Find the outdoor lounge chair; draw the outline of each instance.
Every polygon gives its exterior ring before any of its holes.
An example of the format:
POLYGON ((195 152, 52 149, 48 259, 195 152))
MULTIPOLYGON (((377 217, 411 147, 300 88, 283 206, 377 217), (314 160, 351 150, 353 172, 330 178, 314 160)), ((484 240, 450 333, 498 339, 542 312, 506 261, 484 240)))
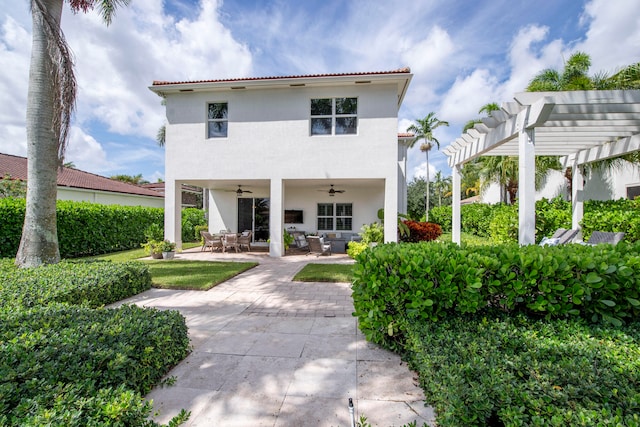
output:
POLYGON ((250 230, 246 230, 242 232, 242 233, 238 238, 237 244, 241 250, 243 246, 247 246, 248 251, 251 251, 251 247, 252 233, 250 230))
POLYGON ((295 232, 295 231, 291 233, 292 237, 293 235, 295 248, 302 251, 309 251, 309 243, 306 238, 304 232, 295 232))
POLYGON ((314 253, 317 255, 331 255, 331 244, 324 242, 323 238, 316 236, 307 236, 306 239, 309 245, 309 249, 310 253, 314 253))
POLYGON ((560 228, 549 238, 545 237, 544 236, 539 245, 544 246, 552 246, 571 243, 580 231, 576 229, 568 229, 560 228))
POLYGON ((625 233, 623 232, 608 232, 594 231, 591 235, 586 244, 592 245, 604 243, 615 245, 624 239, 625 233))
POLYGON ((234 233, 224 234, 222 242, 223 242, 223 250, 222 248, 223 254, 227 249, 231 248, 235 249, 236 253, 239 252, 238 236, 234 233))
POLYGON ((203 245, 200 251, 206 251, 207 248, 211 248, 212 253, 214 249, 223 249, 223 243, 220 237, 216 237, 205 231, 199 231, 203 239, 203 245))

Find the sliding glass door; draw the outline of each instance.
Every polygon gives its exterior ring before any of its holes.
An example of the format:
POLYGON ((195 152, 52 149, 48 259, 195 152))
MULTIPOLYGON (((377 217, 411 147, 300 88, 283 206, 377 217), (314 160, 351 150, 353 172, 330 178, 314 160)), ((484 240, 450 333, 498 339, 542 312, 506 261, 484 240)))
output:
POLYGON ((250 229, 253 233, 253 238, 254 242, 266 242, 269 238, 269 198, 238 198, 238 232, 250 229))

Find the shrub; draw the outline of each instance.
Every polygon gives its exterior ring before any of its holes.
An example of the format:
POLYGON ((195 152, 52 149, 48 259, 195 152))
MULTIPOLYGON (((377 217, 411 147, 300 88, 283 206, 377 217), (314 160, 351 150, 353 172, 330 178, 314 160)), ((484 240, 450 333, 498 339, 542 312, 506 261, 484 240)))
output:
POLYGON ((497 205, 489 224, 489 234, 492 242, 497 243, 518 242, 518 211, 516 205, 497 205))
POLYGON ((49 306, 22 310, 0 311, 0 425, 157 425, 146 420, 152 407, 141 398, 160 380, 163 374, 187 355, 189 346, 184 318, 177 311, 162 311, 131 306, 124 306, 118 309, 94 309, 66 306, 49 306))
MULTIPOLYGON (((63 258, 69 258, 95 255, 129 249, 138 248, 145 240, 143 232, 152 223, 163 224, 163 209, 135 206, 103 205, 84 202, 65 201, 59 200, 57 204, 57 225, 60 253, 63 258)), ((15 257, 17 252, 21 236, 25 213, 25 199, 18 199, 5 198, 0 201, 0 257, 15 257)))
POLYGON ((544 237, 550 237, 554 232, 560 228, 570 229, 572 225, 571 203, 562 199, 561 197, 557 197, 551 200, 543 199, 536 202, 536 241, 538 242, 544 237))
POLYGON ((461 230, 473 234, 483 237, 489 237, 491 233, 489 229, 494 210, 501 205, 492 205, 481 203, 473 203, 461 206, 461 230))
POLYGON ((368 225, 366 224, 362 226, 360 235, 362 236, 362 242, 367 244, 372 243, 384 243, 384 228, 382 224, 378 223, 372 223, 368 225))
POLYGON ((195 241, 199 241, 202 243, 204 243, 202 236, 200 233, 202 231, 208 231, 208 225, 198 225, 194 227, 194 235, 195 241))
POLYGON ((625 232, 625 241, 632 242, 640 241, 640 199, 632 200, 626 200, 622 199, 614 201, 589 201, 585 202, 583 219, 581 223, 583 236, 586 241, 594 231, 625 232))
POLYGON ((452 228, 452 206, 438 206, 430 209, 429 213, 430 221, 441 226, 442 230, 445 232, 451 232, 452 228))
POLYGON ((596 246, 569 245, 550 247, 509 245, 461 247, 451 243, 382 244, 359 255, 354 270, 353 294, 355 313, 366 338, 394 350, 402 348, 408 322, 438 321, 449 315, 482 312, 491 308, 510 313, 521 313, 548 318, 579 316, 594 322, 602 321, 618 325, 640 315, 640 243, 596 246))
POLYGON ((106 261, 76 262, 63 261, 56 264, 27 269, 19 269, 12 264, 11 260, 5 259, 0 264, 0 309, 43 306, 56 303, 73 304, 83 304, 89 307, 99 307, 137 294, 151 287, 151 277, 147 266, 140 262, 114 263, 106 261))
POLYGON ((546 321, 519 315, 513 317, 501 316, 452 316, 437 322, 409 323, 407 353, 411 368, 418 372, 426 400, 435 407, 438 425, 443 427, 499 425, 559 426, 640 425, 640 331, 638 322, 622 328, 589 324, 578 319, 546 321))
POLYGON ((348 256, 355 259, 356 257, 369 247, 369 243, 353 241, 348 243, 346 252, 348 256))
POLYGON ((402 238, 405 241, 412 242, 427 241, 431 241, 435 240, 442 235, 442 231, 441 227, 437 224, 428 222, 418 222, 409 220, 404 222, 409 229, 409 235, 402 238))
POLYGON ((182 231, 181 236, 183 242, 187 242, 196 241, 200 239, 200 235, 196 236, 195 229, 196 226, 202 226, 206 224, 204 213, 203 209, 191 208, 182 209, 182 231))

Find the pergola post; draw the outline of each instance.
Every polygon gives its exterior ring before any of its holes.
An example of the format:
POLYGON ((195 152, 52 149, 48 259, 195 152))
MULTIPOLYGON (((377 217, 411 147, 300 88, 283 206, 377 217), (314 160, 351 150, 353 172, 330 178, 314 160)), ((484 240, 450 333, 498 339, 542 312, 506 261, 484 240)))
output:
POLYGON ((518 199, 519 209, 519 245, 535 244, 535 145, 534 141, 535 133, 535 129, 527 129, 523 126, 520 130, 519 135, 519 181, 518 185, 519 195, 518 199))
POLYGON ((572 166, 572 193, 571 197, 572 205, 572 229, 580 229, 580 222, 583 217, 583 211, 584 197, 583 193, 584 187, 584 177, 576 156, 572 166))
POLYGON ((459 246, 461 243, 461 173, 459 164, 452 167, 452 242, 457 243, 459 246))

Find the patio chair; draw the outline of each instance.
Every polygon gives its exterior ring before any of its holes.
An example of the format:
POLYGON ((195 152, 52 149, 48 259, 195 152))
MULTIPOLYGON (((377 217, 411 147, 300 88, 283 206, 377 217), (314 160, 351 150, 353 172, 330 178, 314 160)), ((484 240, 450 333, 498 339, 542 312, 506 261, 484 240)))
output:
POLYGON ((331 255, 331 244, 327 243, 324 243, 324 239, 318 236, 307 236, 306 239, 309 245, 309 253, 315 253, 317 256, 322 255, 331 255))
POLYGON ((594 231, 591 235, 586 244, 593 245, 605 243, 614 245, 618 243, 624 239, 625 233, 623 232, 608 232, 594 231))
POLYGON ((305 234, 302 232, 294 232, 290 234, 292 234, 294 238, 294 244, 297 249, 304 251, 309 251, 309 243, 306 238, 305 234))
POLYGON ((549 238, 545 237, 544 236, 539 245, 544 246, 552 246, 571 243, 580 231, 576 229, 568 229, 560 228, 549 238))
POLYGON ((209 232, 205 231, 199 231, 203 239, 203 243, 201 251, 206 251, 207 248, 211 248, 212 253, 216 249, 223 249, 223 243, 221 238, 213 236, 209 232))
POLYGON ((248 247, 248 251, 251 251, 251 247, 252 233, 250 230, 244 230, 238 238, 238 242, 237 242, 240 249, 244 246, 248 247))
POLYGON ((239 252, 238 236, 234 233, 228 233, 230 234, 225 234, 222 241, 223 242, 223 246, 222 250, 224 254, 225 253, 227 249, 231 248, 235 249, 236 253, 239 252))

